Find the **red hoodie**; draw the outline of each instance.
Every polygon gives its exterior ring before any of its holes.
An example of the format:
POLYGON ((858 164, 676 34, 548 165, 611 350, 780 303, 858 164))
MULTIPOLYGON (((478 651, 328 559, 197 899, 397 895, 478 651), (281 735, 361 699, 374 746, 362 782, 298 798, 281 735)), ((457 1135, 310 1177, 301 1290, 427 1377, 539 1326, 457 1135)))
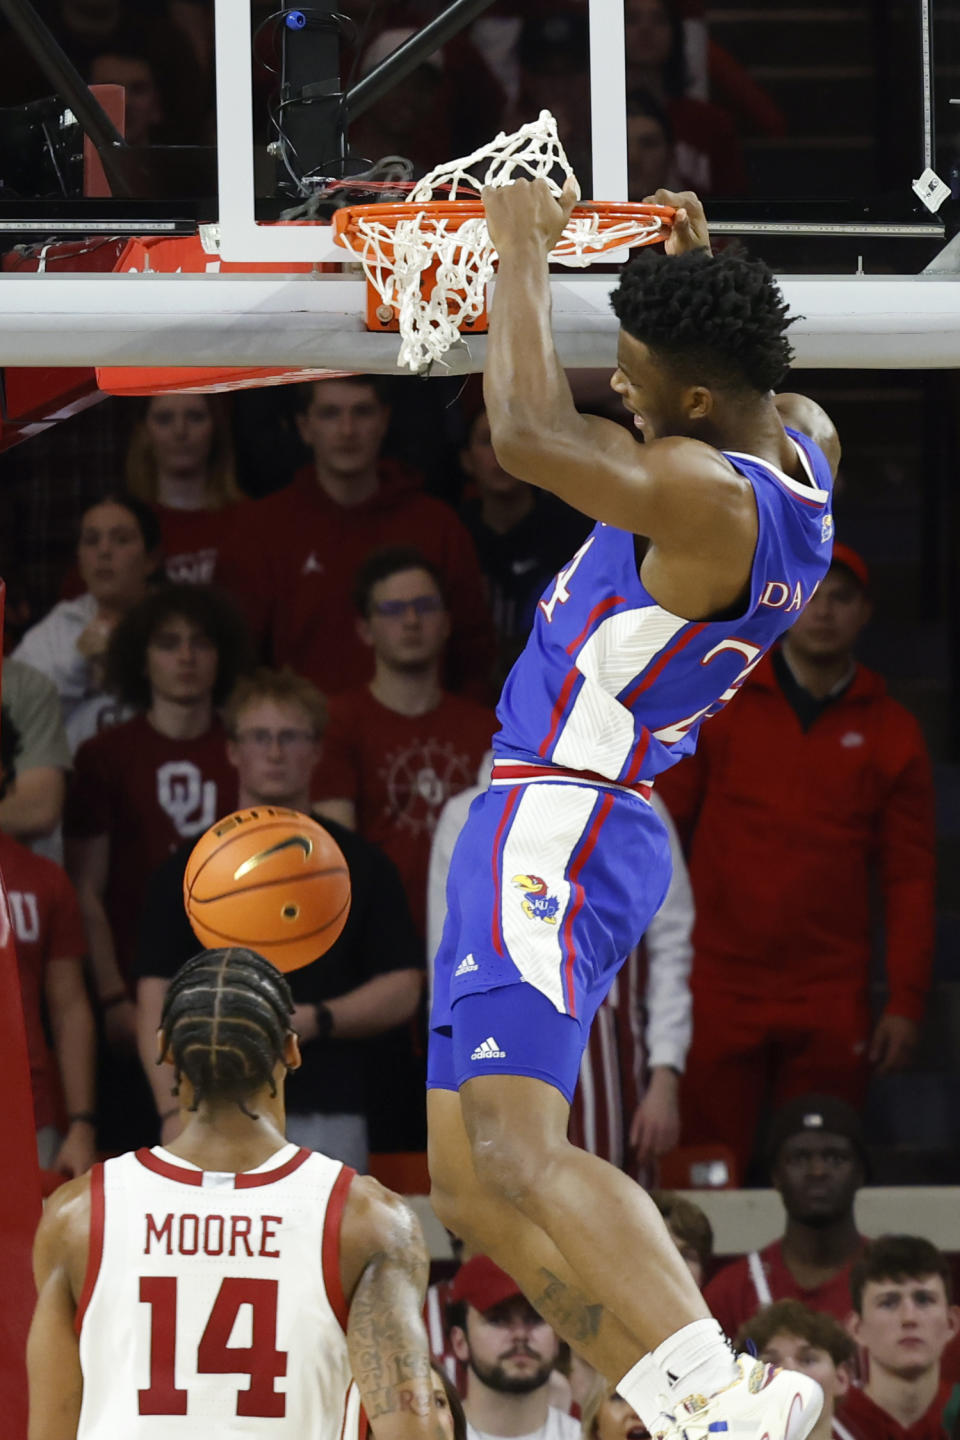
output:
POLYGON ((784 996, 824 984, 866 991, 871 944, 871 876, 878 873, 884 908, 888 1012, 918 1020, 922 1018, 933 949, 935 860, 934 798, 930 763, 920 728, 911 714, 887 695, 883 678, 859 664, 849 688, 823 710, 806 732, 783 692, 768 655, 729 707, 704 723, 696 754, 658 778, 657 788, 673 814, 687 846, 696 905, 694 987, 712 993, 784 996))
POLYGON ((351 508, 334 503, 318 485, 312 465, 301 470, 290 485, 265 499, 237 508, 234 524, 217 560, 216 581, 232 594, 248 618, 258 643, 274 665, 288 664, 331 695, 362 684, 372 676, 372 654, 357 636, 352 594, 355 572, 372 551, 389 546, 415 546, 445 577, 452 622, 448 684, 487 699, 495 644, 481 574, 470 536, 449 506, 420 492, 418 475, 393 461, 383 461, 380 467, 382 485, 369 499, 351 508))
POLYGON ((858 1387, 851 1388, 839 1403, 833 1433, 845 1440, 947 1440, 948 1431, 944 1423, 943 1412, 950 1399, 951 1388, 948 1384, 942 1383, 929 1409, 909 1427, 904 1427, 898 1420, 883 1409, 858 1387))

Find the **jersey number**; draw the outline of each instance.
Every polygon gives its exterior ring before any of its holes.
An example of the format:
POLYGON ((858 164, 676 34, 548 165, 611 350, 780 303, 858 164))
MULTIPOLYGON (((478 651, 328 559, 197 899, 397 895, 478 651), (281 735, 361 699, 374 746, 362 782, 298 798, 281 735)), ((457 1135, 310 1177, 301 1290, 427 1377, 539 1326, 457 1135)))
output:
POLYGON ((548 623, 552 623, 554 609, 559 604, 564 604, 571 597, 566 583, 571 579, 587 552, 594 542, 595 536, 591 535, 574 555, 569 563, 556 574, 553 591, 548 599, 539 601, 539 608, 545 616, 548 623))
MULTIPOLYGON (((199 1374, 247 1374, 251 1385, 237 1394, 236 1415, 252 1417, 284 1417, 286 1396, 274 1389, 274 1380, 287 1372, 287 1352, 276 1349, 278 1281, 259 1278, 223 1279, 198 1347, 196 1369, 199 1374), (252 1314, 252 1341, 248 1348, 227 1345, 240 1308, 249 1304, 252 1314)), ((177 1279, 173 1277, 140 1277, 139 1300, 151 1307, 149 1389, 138 1391, 139 1415, 187 1415, 188 1392, 175 1386, 177 1306, 177 1279)))

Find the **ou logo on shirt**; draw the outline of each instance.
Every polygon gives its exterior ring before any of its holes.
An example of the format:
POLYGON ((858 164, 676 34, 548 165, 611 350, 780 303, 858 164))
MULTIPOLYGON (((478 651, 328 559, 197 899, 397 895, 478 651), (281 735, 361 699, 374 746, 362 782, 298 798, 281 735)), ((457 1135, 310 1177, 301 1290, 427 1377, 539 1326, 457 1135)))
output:
POLYGON ((197 766, 190 761, 170 761, 157 769, 157 795, 160 806, 170 818, 178 834, 186 839, 204 832, 217 819, 217 786, 214 780, 205 780, 197 766))
POLYGON ((9 909, 0 902, 0 947, 5 946, 10 938, 10 919, 13 923, 13 931, 17 940, 23 943, 36 943, 40 937, 39 909, 36 895, 28 892, 7 891, 7 898, 9 909))

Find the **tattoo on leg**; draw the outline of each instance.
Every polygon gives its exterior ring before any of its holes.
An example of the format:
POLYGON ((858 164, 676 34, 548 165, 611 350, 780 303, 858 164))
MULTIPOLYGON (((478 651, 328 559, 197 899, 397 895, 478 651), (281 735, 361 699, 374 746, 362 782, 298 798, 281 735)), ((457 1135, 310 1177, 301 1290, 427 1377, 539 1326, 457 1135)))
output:
POLYGON ((591 1303, 583 1293, 568 1285, 546 1268, 541 1268, 540 1273, 545 1279, 545 1288, 533 1300, 534 1309, 540 1314, 572 1343, 585 1343, 597 1338, 604 1312, 603 1306, 598 1303, 591 1303))

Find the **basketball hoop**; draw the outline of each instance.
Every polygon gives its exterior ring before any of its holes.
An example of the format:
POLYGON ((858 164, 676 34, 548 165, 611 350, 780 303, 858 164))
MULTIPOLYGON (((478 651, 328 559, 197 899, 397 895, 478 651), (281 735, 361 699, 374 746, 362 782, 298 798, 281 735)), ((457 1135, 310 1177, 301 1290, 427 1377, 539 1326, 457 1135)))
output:
MULTIPOLYGON (((496 252, 490 240, 479 192, 486 185, 508 185, 521 176, 545 179, 556 197, 561 193, 555 174, 573 175, 557 134, 555 119, 544 110, 538 120, 509 136, 500 133, 489 146, 440 168, 409 187, 409 197, 403 201, 342 207, 332 215, 336 241, 361 263, 367 282, 367 326, 374 330, 398 330, 402 340, 397 364, 418 373, 438 359, 466 333, 480 333, 486 329, 486 286, 495 273, 496 252), (446 193, 446 199, 433 199, 436 190, 446 193)), ((625 202, 586 202, 575 207, 550 260, 572 267, 586 267, 612 250, 656 243, 666 238, 674 212, 668 207, 625 202)))

